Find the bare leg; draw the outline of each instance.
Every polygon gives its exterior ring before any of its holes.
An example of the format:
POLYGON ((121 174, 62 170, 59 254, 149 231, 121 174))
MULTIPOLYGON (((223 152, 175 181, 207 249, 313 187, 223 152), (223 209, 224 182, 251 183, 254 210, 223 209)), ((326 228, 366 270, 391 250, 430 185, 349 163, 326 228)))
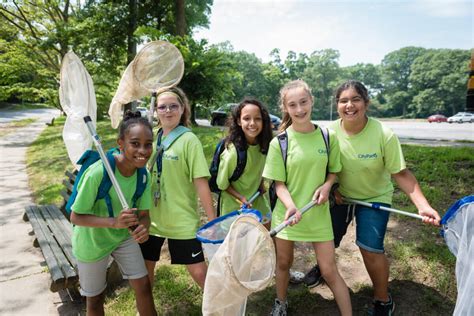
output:
POLYGON ((327 241, 325 242, 313 242, 312 244, 316 254, 317 260, 322 276, 333 293, 341 315, 352 315, 351 301, 347 285, 346 284, 340 275, 337 268, 335 258, 335 250, 333 241, 327 241))
POLYGON ((148 272, 148 276, 150 284, 150 287, 153 288, 154 280, 154 272, 156 264, 156 261, 145 260, 145 265, 148 272))
POLYGON ((389 301, 388 292, 389 266, 389 263, 385 254, 383 253, 378 253, 370 252, 362 248, 360 248, 361 253, 363 257, 365 266, 373 284, 374 290, 374 299, 385 302, 389 301))
POLYGON ((278 238, 274 238, 275 243, 276 247, 276 286, 277 298, 281 301, 285 301, 287 297, 287 291, 289 279, 289 271, 291 267, 293 262, 293 258, 294 242, 278 238))
POLYGON ((104 314, 104 293, 102 293, 98 295, 93 297, 87 297, 86 300, 86 312, 88 316, 103 316, 104 314))
POLYGON ((140 315, 145 316, 153 316, 157 315, 153 299, 152 291, 149 279, 146 275, 144 277, 137 279, 130 279, 129 282, 132 288, 134 289, 136 298, 136 306, 138 311, 140 315))
POLYGON ((207 271, 207 266, 205 262, 202 262, 193 264, 186 265, 186 266, 190 274, 193 279, 201 288, 202 289, 204 289, 204 285, 206 277, 207 271))

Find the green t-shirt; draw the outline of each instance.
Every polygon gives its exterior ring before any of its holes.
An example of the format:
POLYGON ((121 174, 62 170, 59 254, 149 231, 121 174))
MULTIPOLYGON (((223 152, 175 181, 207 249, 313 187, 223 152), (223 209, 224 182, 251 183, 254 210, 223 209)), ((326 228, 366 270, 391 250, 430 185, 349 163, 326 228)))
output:
MULTIPOLYGON (((113 251, 124 241, 130 237, 130 234, 126 228, 121 229, 109 228, 88 227, 75 225, 73 230, 72 243, 73 254, 79 260, 85 262, 96 262, 108 255, 113 251)), ((103 177, 103 162, 99 160, 88 168, 79 180, 78 189, 78 194, 72 206, 72 210, 78 214, 88 214, 103 217, 109 217, 108 211, 104 198, 95 202, 98 189, 103 177)), ((131 177, 126 177, 122 175, 117 166, 115 169, 115 176, 124 195, 130 207, 132 207, 132 199, 136 189, 137 179, 137 171, 131 177)), ((140 210, 149 210, 151 206, 151 201, 148 197, 151 195, 150 186, 150 176, 148 176, 148 180, 146 188, 142 196, 137 202, 137 208, 140 210)), ((109 192, 111 198, 113 211, 116 218, 122 210, 122 206, 113 185, 109 192)))
MULTIPOLYGON (((196 135, 191 132, 186 132, 177 139, 173 143, 163 154, 161 179, 160 184, 160 197, 156 206, 153 201, 150 211, 151 222, 150 233, 152 235, 168 238, 177 239, 194 239, 200 223, 200 216, 198 210, 198 204, 196 191, 193 182, 195 178, 209 177, 210 175, 202 146, 196 135)), ((157 188, 157 166, 155 162, 153 169, 152 176, 152 200, 157 188)))
POLYGON ((392 204, 393 186, 391 180, 391 175, 399 172, 406 168, 405 162, 400 143, 397 137, 390 128, 387 127, 377 120, 369 118, 367 123, 363 130, 355 135, 350 136, 345 133, 341 127, 341 118, 331 123, 330 128, 334 130, 339 141, 341 153, 342 170, 338 175, 338 180, 340 185, 339 191, 343 196, 368 202, 375 202, 392 204))
MULTIPOLYGON (((271 142, 263 174, 265 178, 285 182, 288 189, 297 208, 300 209, 311 201, 315 190, 325 182, 328 158, 324 141, 319 127, 311 133, 297 133, 291 126, 287 129, 288 137, 288 151, 286 165, 286 173, 278 139, 274 138, 271 142)), ((282 239, 297 241, 307 241, 312 242, 333 240, 333 234, 329 208, 329 203, 315 206, 307 212, 299 223, 280 232, 277 236, 282 239)), ((329 172, 336 173, 341 170, 340 155, 337 139, 332 131, 329 132, 330 142, 329 172)), ((272 229, 284 221, 286 209, 278 198, 272 217, 272 229)))
MULTIPOLYGON (((247 159, 245 168, 241 176, 236 181, 232 183, 233 188, 248 199, 259 189, 262 178, 262 174, 265 163, 266 155, 262 154, 258 144, 253 146, 248 146, 247 153, 247 159)), ((229 179, 232 175, 237 165, 237 151, 232 143, 222 153, 220 157, 219 169, 216 181, 218 186, 222 190, 221 195, 220 204, 221 216, 236 210, 240 209, 240 203, 237 202, 234 197, 225 191, 230 185, 229 179)), ((252 208, 260 211, 263 217, 271 210, 265 197, 260 195, 252 204, 252 208)))

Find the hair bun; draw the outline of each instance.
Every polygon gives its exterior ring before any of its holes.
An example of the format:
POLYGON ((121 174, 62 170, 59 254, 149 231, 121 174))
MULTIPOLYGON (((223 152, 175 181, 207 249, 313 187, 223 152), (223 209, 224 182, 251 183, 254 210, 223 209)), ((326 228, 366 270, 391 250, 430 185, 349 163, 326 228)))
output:
POLYGON ((124 115, 124 121, 134 118, 140 118, 141 116, 141 115, 140 111, 135 111, 127 110, 124 115))

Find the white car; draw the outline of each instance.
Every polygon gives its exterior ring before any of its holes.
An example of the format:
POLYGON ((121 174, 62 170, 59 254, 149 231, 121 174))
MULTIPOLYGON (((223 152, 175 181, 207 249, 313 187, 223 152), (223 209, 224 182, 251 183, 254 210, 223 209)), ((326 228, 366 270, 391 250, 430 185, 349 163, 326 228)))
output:
POLYGON ((455 115, 448 118, 447 121, 449 123, 453 123, 474 122, 474 114, 472 113, 464 112, 460 112, 455 115))
POLYGON ((135 109, 141 113, 141 117, 148 118, 148 116, 149 110, 145 107, 138 107, 135 109))

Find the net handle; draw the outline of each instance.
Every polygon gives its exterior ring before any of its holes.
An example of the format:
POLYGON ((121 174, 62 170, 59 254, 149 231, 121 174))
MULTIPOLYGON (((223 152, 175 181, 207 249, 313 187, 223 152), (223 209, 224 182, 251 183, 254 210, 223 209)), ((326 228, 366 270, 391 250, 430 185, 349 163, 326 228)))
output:
POLYGON ((354 204, 370 207, 374 209, 379 209, 385 211, 391 212, 403 215, 422 220, 424 218, 421 215, 408 212, 396 209, 383 206, 377 203, 373 203, 365 202, 348 198, 343 198, 343 201, 354 204))
POLYGON ((118 196, 123 209, 128 209, 130 208, 117 181, 114 173, 111 167, 104 151, 99 137, 92 123, 90 116, 85 116, 83 119, 92 137, 94 143, 97 149, 109 177, 116 192, 118 196))
MULTIPOLYGON (((273 237, 275 236, 281 231, 288 226, 289 226, 292 221, 295 217, 296 214, 293 214, 292 216, 285 221, 284 221, 279 225, 270 231, 270 236, 273 237)), ((310 209, 315 205, 317 204, 317 201, 313 200, 298 211, 300 212, 302 216, 310 209)))

